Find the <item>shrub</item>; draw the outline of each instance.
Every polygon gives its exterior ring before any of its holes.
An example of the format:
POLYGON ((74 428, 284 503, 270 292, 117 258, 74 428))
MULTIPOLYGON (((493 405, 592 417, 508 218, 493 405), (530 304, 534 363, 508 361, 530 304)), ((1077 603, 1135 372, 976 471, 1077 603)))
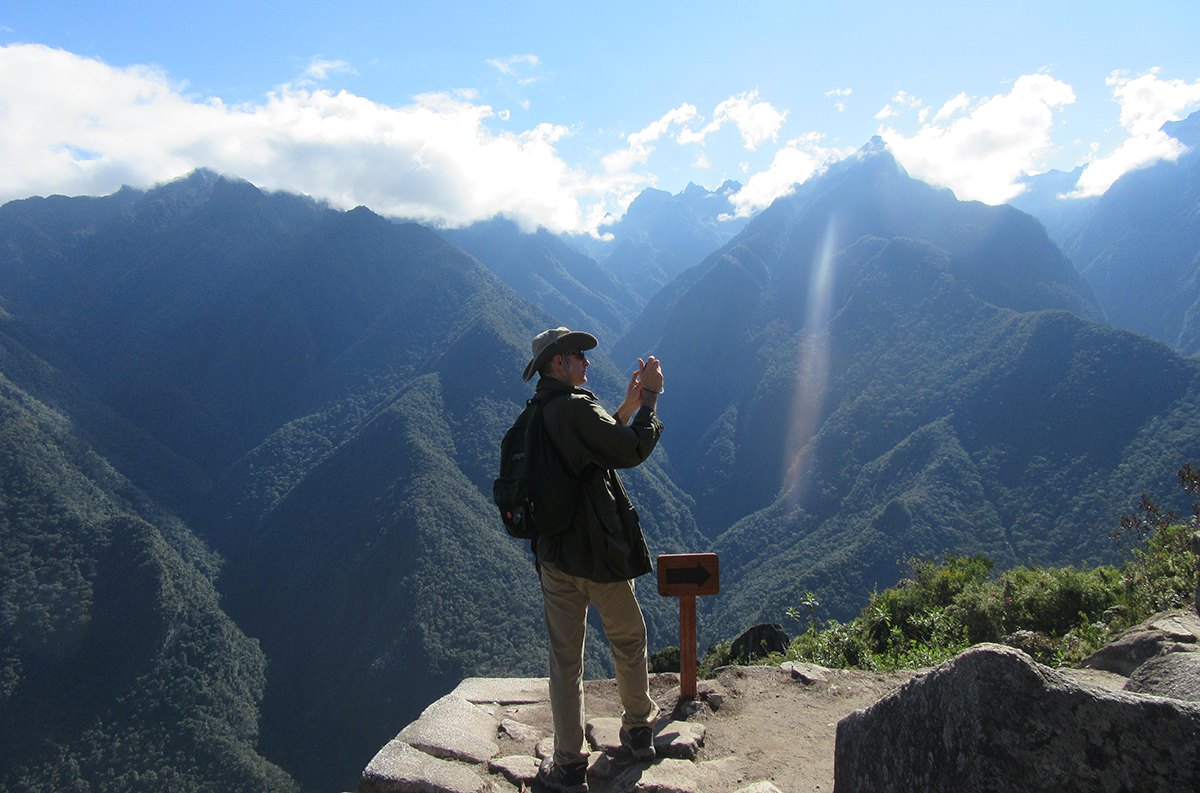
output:
POLYGON ((679 648, 674 646, 668 646, 651 655, 648 660, 648 669, 650 673, 680 672, 681 668, 681 658, 679 648))
MULTIPOLYGON (((831 620, 822 627, 815 618, 816 598, 806 592, 807 630, 792 641, 787 653, 760 660, 759 664, 801 659, 828 667, 874 670, 931 666, 951 657, 972 644, 989 641, 1006 643, 1023 649, 1045 665, 1074 664, 1107 643, 1116 634, 1160 611, 1193 605, 1196 582, 1196 563, 1190 544, 1192 532, 1200 528, 1200 505, 1194 505, 1192 519, 1182 522, 1172 513, 1163 513, 1144 493, 1133 516, 1122 516, 1119 528, 1111 533, 1126 560, 1122 566, 1044 568, 1037 566, 1013 568, 993 577, 993 561, 979 555, 964 557, 948 554, 940 561, 917 557, 907 559, 912 576, 873 596, 854 622, 844 625, 831 620)), ((727 641, 711 646, 699 665, 700 674, 710 677, 714 669, 733 662, 727 641)), ((1178 471, 1181 485, 1194 495, 1200 495, 1200 474, 1188 464, 1178 471)), ((805 622, 805 612, 795 607, 787 611, 796 622, 805 622)))

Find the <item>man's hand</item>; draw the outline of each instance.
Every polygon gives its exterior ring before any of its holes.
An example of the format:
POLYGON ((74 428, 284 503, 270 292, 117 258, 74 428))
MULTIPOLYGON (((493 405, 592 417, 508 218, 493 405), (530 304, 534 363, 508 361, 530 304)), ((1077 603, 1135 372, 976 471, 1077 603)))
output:
POLYGON ((639 367, 631 376, 627 389, 626 397, 617 411, 616 416, 618 423, 626 426, 642 404, 642 395, 641 376, 646 364, 639 358, 639 367))
POLYGON ((639 358, 639 365, 640 385, 642 390, 641 401, 642 405, 655 410, 659 393, 663 391, 663 375, 660 362, 652 355, 643 363, 639 358))

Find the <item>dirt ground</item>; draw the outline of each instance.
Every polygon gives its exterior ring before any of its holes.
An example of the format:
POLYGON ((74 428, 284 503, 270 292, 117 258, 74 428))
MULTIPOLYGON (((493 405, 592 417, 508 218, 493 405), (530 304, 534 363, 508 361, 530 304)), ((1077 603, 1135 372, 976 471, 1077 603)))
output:
MULTIPOLYGON (((866 707, 918 674, 911 670, 883 673, 831 669, 823 682, 804 683, 777 667, 730 667, 720 670, 715 680, 699 681, 699 701, 705 705, 686 720, 704 723, 708 734, 697 759, 702 763, 698 793, 730 793, 760 780, 768 780, 784 793, 832 792, 836 722, 853 711, 866 707)), ((621 716, 615 681, 589 681, 585 685, 587 718, 621 716)), ((552 735, 548 703, 505 708, 497 714, 534 727, 545 735, 552 735)), ((679 700, 678 676, 673 674, 652 675, 652 693, 665 715, 672 713, 679 700)), ((603 782, 593 780, 591 788, 595 793, 617 793, 603 782)), ((533 749, 511 745, 502 749, 502 754, 533 749)))

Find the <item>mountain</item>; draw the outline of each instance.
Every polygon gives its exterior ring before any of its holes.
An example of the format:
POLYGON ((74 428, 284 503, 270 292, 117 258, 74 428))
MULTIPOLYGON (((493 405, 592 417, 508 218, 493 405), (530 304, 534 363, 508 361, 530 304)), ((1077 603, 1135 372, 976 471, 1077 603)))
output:
MULTIPOLYGON (((1018 312, 982 301, 957 276, 951 255, 923 241, 864 238, 834 258, 835 277, 853 280, 827 327, 784 348, 774 380, 794 384, 792 418, 778 417, 777 433, 791 433, 792 469, 771 471, 782 485, 770 504, 742 518, 716 540, 726 596, 714 604, 711 622, 727 634, 752 620, 779 620, 787 609, 815 594, 828 618, 849 619, 865 604, 865 594, 894 584, 905 572, 904 558, 928 553, 986 554, 1002 568, 1018 564, 1094 564, 1112 559, 1114 549, 1107 535, 1141 492, 1169 495, 1177 491, 1171 469, 1200 453, 1200 364, 1144 337, 1091 322, 1061 310, 1018 312), (824 388, 814 373, 822 354, 829 363, 824 388), (1146 388, 1139 372, 1152 372, 1153 387, 1146 388)), ((770 393, 764 383, 755 399, 762 404, 770 393)), ((761 453, 759 448, 736 448, 738 455, 761 453)))
POLYGON ((926 239, 949 253, 954 276, 982 300, 1021 312, 1060 308, 1097 321, 1102 315, 1090 290, 1035 219, 1014 209, 956 200, 950 191, 910 179, 877 138, 857 153, 801 186, 794 195, 779 200, 753 220, 738 237, 663 288, 612 352, 617 361, 653 353, 663 360, 671 392, 687 396, 676 401, 665 399, 661 412, 673 428, 670 446, 679 484, 695 497, 705 530, 714 534, 774 500, 783 480, 788 441, 781 429, 793 411, 793 383, 788 379, 805 333, 818 333, 841 305, 856 276, 829 270, 833 255, 863 237, 926 239))
POLYGON ((736 181, 728 180, 713 192, 691 183, 678 195, 651 188, 639 192, 622 217, 598 229, 603 238, 572 237, 572 242, 594 256, 617 278, 645 300, 684 270, 699 262, 742 230, 749 219, 736 217, 737 208, 729 199, 742 188, 736 181))
POLYGON ((1091 217, 1101 196, 1093 196, 1082 198, 1068 197, 1076 188, 1084 166, 1080 166, 1069 172, 1052 170, 1039 174, 1022 176, 1019 180, 1025 187, 1024 192, 1009 200, 1008 204, 1039 219, 1046 228, 1047 232, 1056 243, 1063 247, 1078 234, 1081 227, 1091 217))
POLYGON ((289 791, 297 789, 287 773, 255 751, 267 661, 256 641, 246 636, 222 609, 213 579, 219 561, 178 518, 158 505, 96 451, 109 448, 114 459, 142 458, 148 463, 171 464, 171 455, 138 430, 89 397, 39 354, 40 340, 10 314, 0 310, 0 570, 4 582, 0 604, 0 789, 29 791, 94 790, 192 790, 289 791))
POLYGON ((500 217, 487 221, 482 221, 460 229, 445 229, 438 232, 450 243, 471 254, 520 294, 571 328, 586 328, 598 337, 605 350, 621 336, 640 312, 645 299, 632 291, 592 258, 577 251, 543 228, 529 234, 522 233, 514 222, 500 217))
MULTIPOLYGON (((621 400, 631 361, 652 352, 664 360, 663 440, 648 462, 623 474, 655 554, 716 549, 722 556, 722 596, 701 601, 701 640, 728 637, 755 620, 779 620, 810 591, 827 617, 856 614, 873 586, 894 583, 904 554, 985 551, 1000 564, 1094 562, 1110 555, 1103 535, 1139 493, 1172 494, 1175 467, 1200 451, 1197 363, 1146 337, 1109 327, 1091 289, 1035 219, 1013 208, 974 204, 909 178, 878 139, 781 199, 660 289, 613 343, 626 303, 594 261, 573 256, 548 234, 522 235, 501 220, 461 232, 462 249, 428 227, 392 222, 362 207, 346 212, 205 171, 152 189, 96 198, 34 198, 0 206, 1 465, 4 589, 2 727, 14 735, 6 780, 53 779, 52 787, 103 787, 102 764, 157 790, 158 774, 181 768, 178 789, 347 789, 379 746, 465 674, 544 674, 546 650, 535 575, 526 549, 505 535, 488 495, 500 439, 533 388, 519 380, 534 334, 568 321, 526 298, 487 267, 503 269, 607 329, 588 382, 609 406, 621 400)), ((638 581, 653 650, 677 642, 677 605, 638 581)), ((599 626, 589 629, 587 674, 610 674, 599 626)))
POLYGON ((859 612, 872 588, 891 586, 903 573, 906 554, 988 553, 1001 567, 1024 562, 1063 564, 1112 558, 1106 533, 1138 492, 1173 493, 1173 468, 1199 451, 1196 365, 1152 341, 1107 327, 1091 290, 1035 219, 1010 207, 957 201, 951 193, 910 179, 878 139, 762 212, 737 238, 662 289, 612 354, 618 359, 654 352, 664 361, 667 394, 661 403, 677 483, 697 500, 695 512, 722 559, 722 595, 707 606, 711 636, 734 635, 753 621, 782 621, 785 610, 815 593, 827 616, 845 619, 859 612), (1153 396, 1138 383, 1138 371, 1153 372, 1153 396))
POLYGON ((1065 250, 1095 292, 1111 324, 1159 339, 1189 356, 1200 352, 1200 150, 1200 113, 1194 113, 1183 121, 1165 123, 1161 129, 1190 148, 1175 161, 1160 161, 1151 166, 1122 175, 1099 200, 1086 223, 1063 241, 1065 250))
MULTIPOLYGON (((422 226, 393 223, 364 209, 336 212, 301 196, 263 192, 245 182, 202 171, 144 193, 129 190, 101 199, 33 199, 0 207, 0 287, 13 318, 95 406, 80 410, 84 427, 120 424, 126 434, 104 444, 152 506, 169 504, 187 521, 175 533, 203 537, 224 558, 216 584, 224 611, 261 649, 267 672, 252 692, 263 699, 257 748, 310 791, 350 787, 378 746, 464 675, 544 672, 546 649, 534 569, 523 545, 506 537, 488 495, 500 439, 533 388, 519 380, 533 335, 561 323, 520 296, 473 258, 422 226)), ((700 542, 688 497, 671 482, 664 451, 625 477, 656 553, 692 549, 700 542)), ((642 583, 653 643, 670 643, 678 622, 670 606, 642 583)), ((613 405, 623 394, 625 377, 599 354, 590 369, 591 385, 613 405)), ((594 676, 607 670, 599 634, 593 629, 587 667, 594 676)), ((16 521, 15 536, 34 534, 38 526, 16 521)), ((97 644, 119 642, 121 634, 98 631, 97 644)))

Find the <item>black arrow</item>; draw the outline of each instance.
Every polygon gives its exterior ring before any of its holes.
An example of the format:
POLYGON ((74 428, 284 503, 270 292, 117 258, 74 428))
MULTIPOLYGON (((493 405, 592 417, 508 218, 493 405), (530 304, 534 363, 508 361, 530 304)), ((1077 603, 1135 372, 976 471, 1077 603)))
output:
POLYGON ((679 584, 694 584, 698 587, 702 586, 711 576, 710 572, 701 564, 698 562, 694 568, 675 568, 666 570, 666 581, 668 585, 679 584))

